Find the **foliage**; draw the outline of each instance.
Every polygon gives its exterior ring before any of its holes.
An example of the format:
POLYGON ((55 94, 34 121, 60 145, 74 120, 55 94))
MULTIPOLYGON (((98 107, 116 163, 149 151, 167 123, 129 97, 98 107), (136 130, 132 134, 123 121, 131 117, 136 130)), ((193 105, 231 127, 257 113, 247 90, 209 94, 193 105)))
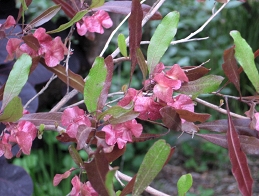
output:
MULTIPOLYGON (((239 31, 235 30, 229 32, 234 41, 234 46, 224 51, 222 68, 226 77, 227 81, 220 75, 212 74, 204 65, 182 67, 179 58, 172 67, 162 62, 166 51, 172 54, 171 44, 184 43, 188 48, 190 41, 198 41, 204 38, 190 39, 203 30, 230 1, 218 1, 220 6, 207 21, 199 20, 202 26, 181 40, 172 41, 178 30, 182 28, 181 24, 180 13, 176 11, 166 13, 164 19, 157 10, 162 5, 158 4, 152 7, 141 3, 137 0, 120 2, 113 1, 107 2, 95 0, 89 5, 81 1, 73 4, 68 1, 52 0, 56 5, 47 9, 25 25, 24 20, 24 14, 30 7, 31 1, 22 1, 17 20, 11 15, 0 26, 0 38, 7 38, 6 47, 6 61, 15 62, 4 85, 0 88, 0 95, 2 102, 0 113, 0 122, 6 125, 0 136, 0 155, 8 159, 12 158, 14 154, 18 157, 22 154, 31 155, 32 142, 37 138, 46 137, 46 131, 53 131, 58 132, 56 139, 63 143, 75 143, 76 147, 69 145, 68 152, 75 165, 66 165, 61 174, 52 168, 53 185, 58 186, 63 181, 71 181, 72 189, 66 191, 71 195, 126 195, 130 193, 134 195, 141 195, 144 190, 155 195, 165 194, 148 186, 154 178, 169 161, 175 151, 175 147, 171 147, 165 140, 157 140, 147 152, 139 169, 132 178, 120 172, 118 168, 110 164, 128 152, 129 143, 139 143, 160 138, 172 132, 183 132, 190 135, 200 137, 217 145, 228 149, 228 154, 232 167, 232 172, 238 184, 238 188, 243 195, 252 195, 253 180, 247 163, 246 154, 258 154, 259 113, 256 111, 258 87, 258 73, 254 59, 259 56, 242 37, 239 31), (130 14, 128 23, 129 39, 125 39, 124 35, 119 35, 118 42, 123 57, 118 57, 119 52, 116 50, 106 57, 97 56, 85 80, 69 68, 70 57, 74 55, 70 45, 75 25, 78 35, 94 40, 95 33, 104 34, 104 28, 108 29, 114 24, 107 11, 119 14, 130 14), (74 89, 62 98, 57 105, 47 112, 30 114, 26 109, 31 100, 24 105, 18 96, 30 76, 38 66, 38 62, 68 85, 74 89), (122 91, 109 93, 114 77, 114 65, 121 61, 130 61, 128 75, 129 81, 128 86, 121 87, 122 91), (141 51, 142 27, 149 19, 158 20, 162 19, 153 34, 148 46, 146 55, 141 51), (49 31, 42 27, 36 28, 50 20, 61 10, 70 18, 69 22, 62 24, 57 28, 49 31), (200 111, 195 113, 195 103, 211 108, 216 111, 227 115, 227 119, 219 119, 207 122, 211 115, 200 111), (77 106, 69 106, 61 112, 60 108, 70 100, 75 92, 82 92, 86 110, 81 109, 77 106), (240 86, 240 75, 244 72, 255 89, 250 96, 243 95, 240 86), (237 100, 251 108, 246 112, 242 112, 245 116, 230 111, 229 99, 237 100), (134 73, 138 64, 141 72, 142 86, 138 90, 133 86, 134 73), (220 97, 223 101, 219 107, 201 99, 207 94, 220 97), (233 83, 240 96, 226 95, 223 90, 229 83, 233 83), (152 133, 145 129, 145 123, 158 126, 169 131, 152 133), (127 185, 116 192, 113 183, 114 178, 128 181, 127 185), (70 27, 70 32, 63 43, 60 35, 53 38, 49 34, 64 31, 70 27), (118 94, 119 98, 107 102, 108 98, 118 94), (12 147, 16 145, 19 149, 17 153, 12 153, 12 147), (22 26, 17 29, 18 21, 22 16, 22 26), (207 129, 209 133, 200 132, 200 129, 207 129), (65 58, 65 68, 60 62, 65 58), (84 158, 80 152, 88 154, 84 158), (221 108, 225 101, 226 109, 221 108), (12 33, 12 28, 19 33, 12 33), (129 57, 126 47, 128 43, 129 57)), ((192 176, 188 174, 181 177, 177 184, 179 195, 186 195, 192 184, 192 176)), ((16 181, 11 181, 8 188, 4 194, 9 194, 8 190, 14 192, 16 181)), ((36 160, 43 157, 33 157, 33 152, 30 167, 35 167, 36 160)), ((46 141, 49 148, 55 143, 53 136, 46 141)), ((46 167, 39 160, 43 173, 46 177, 46 167)), ((56 156, 51 155, 47 161, 58 161, 56 156)), ((14 167, 3 162, 4 167, 8 168, 14 167)), ((191 148, 184 153, 194 154, 191 148)), ((193 58, 192 54, 187 54, 185 58, 193 58)), ((205 194, 214 194, 208 189, 205 194)), ((59 190, 55 188, 55 194, 60 194, 59 190)), ((29 178, 23 171, 22 177, 29 178)), ((26 159, 18 164, 26 164, 26 159)), ((191 159, 189 163, 197 167, 191 159)), ((27 186, 31 187, 33 183, 29 182, 27 186)), ((50 180, 48 175, 44 180, 50 180)), ((46 184, 46 190, 51 184, 46 184)), ((6 180, 11 176, 5 175, 6 180)), ((20 175, 18 170, 15 174, 20 175)))

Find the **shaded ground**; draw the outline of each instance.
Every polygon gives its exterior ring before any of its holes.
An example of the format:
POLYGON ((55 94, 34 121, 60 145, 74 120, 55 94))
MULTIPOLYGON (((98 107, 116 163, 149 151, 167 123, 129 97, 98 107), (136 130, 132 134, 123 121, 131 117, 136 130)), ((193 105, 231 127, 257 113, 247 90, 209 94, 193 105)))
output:
MULTIPOLYGON (((166 165, 157 177, 151 186, 170 195, 177 195, 177 182, 181 175, 188 173, 191 173, 193 178, 193 185, 189 192, 186 196, 210 196, 214 195, 219 196, 237 196, 241 195, 238 189, 237 183, 234 178, 231 172, 231 167, 230 163, 225 164, 225 168, 220 170, 212 170, 200 173, 194 172, 188 172, 183 166, 179 165, 174 165, 170 164, 166 165)), ((259 196, 259 161, 258 156, 249 156, 248 162, 254 181, 253 192, 253 196, 259 196)), ((144 195, 149 195, 148 193, 144 195)))

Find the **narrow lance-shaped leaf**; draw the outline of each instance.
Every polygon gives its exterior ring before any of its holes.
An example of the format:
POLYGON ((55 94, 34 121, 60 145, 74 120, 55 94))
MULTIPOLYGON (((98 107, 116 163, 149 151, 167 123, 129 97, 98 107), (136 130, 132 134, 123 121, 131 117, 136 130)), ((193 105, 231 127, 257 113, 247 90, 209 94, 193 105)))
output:
POLYGON ((63 0, 52 0, 54 3, 59 4, 60 4, 62 9, 69 18, 72 18, 76 15, 77 11, 73 9, 74 8, 65 1, 63 0))
POLYGON ((22 103, 20 98, 18 97, 14 97, 7 105, 4 109, 3 113, 0 116, 0 122, 14 122, 18 120, 22 117, 23 109, 22 103))
POLYGON ((96 8, 102 6, 104 4, 105 0, 92 0, 90 7, 92 10, 92 8, 96 8))
POLYGON ((87 173, 88 178, 90 182, 93 187, 99 194, 100 195, 104 196, 108 196, 109 194, 109 193, 106 187, 106 176, 109 171, 109 163, 106 159, 103 152, 101 150, 100 152, 96 152, 93 160, 89 163, 85 163, 84 166, 87 173))
POLYGON ((123 34, 119 34, 118 37, 118 46, 122 55, 125 57, 127 57, 128 56, 127 51, 127 47, 125 39, 125 36, 123 34))
POLYGON ((46 10, 41 14, 30 22, 27 26, 31 28, 40 26, 41 25, 49 21, 50 20, 57 14, 61 7, 60 5, 55 5, 51 7, 46 10))
POLYGON ((38 126, 42 124, 49 125, 56 125, 54 126, 61 124, 61 120, 62 112, 45 112, 41 113, 37 113, 27 114, 23 115, 23 116, 20 120, 20 121, 25 120, 23 121, 28 121, 32 122, 35 126, 38 126))
POLYGON ((222 65, 223 70, 226 76, 228 77, 229 81, 233 83, 240 94, 241 96, 240 87, 240 76, 238 72, 238 68, 237 63, 234 57, 234 52, 235 54, 234 47, 234 46, 224 51, 224 63, 222 65))
POLYGON ((143 12, 141 8, 141 5, 139 0, 134 0, 132 1, 131 14, 129 18, 129 47, 130 51, 131 67, 130 82, 131 80, 136 66, 137 60, 137 58, 136 53, 137 49, 138 47, 139 49, 142 36, 142 27, 141 23, 143 18, 143 12))
POLYGON ((116 170, 112 169, 114 170, 110 170, 106 175, 105 184, 105 186, 108 192, 109 196, 114 196, 116 195, 114 191, 113 182, 113 181, 115 174, 116 170))
POLYGON ((235 56, 240 65, 242 66, 244 71, 253 85, 256 90, 256 92, 259 92, 259 74, 254 61, 254 56, 253 52, 251 48, 245 40, 246 39, 243 39, 238 31, 231 31, 230 34, 234 40, 235 46, 235 56))
POLYGON ((169 106, 166 106, 160 109, 160 113, 162 117, 162 121, 167 128, 173 130, 173 131, 177 131, 181 130, 181 120, 179 116, 173 108, 169 106))
POLYGON ((114 67, 113 60, 113 59, 110 54, 108 57, 106 57, 104 61, 106 66, 105 68, 107 69, 107 73, 103 87, 98 100, 97 106, 97 110, 101 111, 105 105, 108 95, 112 81, 113 71, 114 67))
POLYGON ((190 174, 185 174, 187 175, 182 175, 178 181, 177 183, 178 195, 179 196, 185 196, 188 191, 191 187, 193 182, 192 175, 190 174))
POLYGON ((56 65, 58 66, 52 67, 47 66, 44 60, 44 59, 41 58, 40 63, 41 61, 42 65, 49 70, 57 75, 59 79, 63 81, 63 82, 67 84, 67 76, 68 78, 69 86, 70 86, 82 93, 83 93, 84 87, 84 83, 85 83, 81 75, 76 74, 69 69, 68 68, 68 73, 67 75, 66 68, 60 65, 61 64, 56 65))
POLYGON ((179 12, 173 11, 175 12, 171 12, 165 16, 155 31, 155 32, 150 41, 150 43, 148 47, 147 56, 147 62, 150 75, 151 74, 152 74, 155 67, 159 62, 161 58, 164 54, 169 46, 176 33, 180 15, 179 12))
POLYGON ((147 80, 146 79, 146 78, 148 71, 147 63, 146 62, 143 54, 140 48, 137 48, 137 61, 142 73, 143 77, 143 81, 147 80))
POLYGON ((27 82, 29 73, 30 72, 30 68, 32 64, 32 59, 29 55, 25 54, 24 54, 20 56, 15 63, 8 77, 5 87, 3 97, 3 101, 1 109, 2 111, 6 106, 14 97, 18 96, 26 82, 27 82))
POLYGON ((252 189, 253 181, 248 165, 246 156, 242 150, 241 148, 240 141, 233 122, 230 113, 228 105, 228 101, 226 98, 226 103, 228 115, 228 125, 227 140, 229 153, 230 161, 232 165, 232 172, 238 183, 238 187, 240 191, 243 195, 248 196, 252 195, 252 189))
POLYGON ((57 29, 50 31, 46 32, 50 34, 52 33, 55 33, 60 32, 70 27, 75 23, 82 19, 83 17, 89 10, 84 10, 77 12, 77 14, 68 22, 59 26, 57 29))
POLYGON ((153 180, 163 167, 165 162, 166 162, 168 157, 170 154, 171 148, 169 144, 168 144, 163 140, 158 140, 158 141, 154 143, 145 156, 137 174, 132 194, 133 195, 137 196, 141 194, 145 189, 153 180))
POLYGON ((69 149, 69 152, 72 158, 76 164, 80 167, 83 165, 83 161, 78 152, 73 145, 70 145, 68 149, 69 149))
POLYGON ((212 75, 207 75, 209 76, 205 76, 197 80, 186 83, 185 82, 177 92, 182 93, 188 95, 192 95, 192 97, 193 99, 197 97, 198 95, 206 93, 210 93, 218 89, 219 85, 220 85, 224 78, 220 76, 212 75))
POLYGON ((90 70, 85 82, 84 93, 84 99, 87 110, 91 113, 96 112, 99 99, 101 93, 104 85, 105 85, 105 82, 107 74, 107 68, 102 57, 97 57, 94 62, 93 66, 90 70))

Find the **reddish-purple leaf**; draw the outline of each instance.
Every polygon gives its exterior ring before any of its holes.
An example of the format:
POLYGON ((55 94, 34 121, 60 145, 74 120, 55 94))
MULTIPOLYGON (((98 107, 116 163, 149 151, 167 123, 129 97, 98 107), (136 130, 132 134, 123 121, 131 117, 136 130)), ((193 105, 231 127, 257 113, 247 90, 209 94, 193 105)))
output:
POLYGON ((259 49, 255 51, 254 54, 254 58, 257 58, 259 55, 259 49))
MULTIPOLYGON (((110 2, 105 2, 104 5, 97 8, 92 9, 93 11, 102 10, 109 12, 110 12, 127 15, 128 14, 131 12, 131 7, 132 1, 108 1, 110 2)), ((144 15, 146 15, 149 11, 151 7, 149 5, 143 4, 142 3, 141 7, 143 11, 144 15)), ((158 12, 156 12, 151 18, 151 20, 158 20, 162 19, 162 15, 158 12)))
POLYGON ((185 72, 186 76, 188 77, 189 81, 193 81, 198 79, 202 77, 208 73, 211 70, 202 66, 183 66, 185 67, 181 67, 185 72))
MULTIPOLYGON (((250 125, 251 121, 250 119, 234 119, 232 121, 235 127, 235 129, 239 135, 244 135, 257 137, 257 131, 255 130, 250 129, 250 125)), ((200 129, 204 129, 215 132, 222 133, 226 133, 228 129, 228 121, 225 119, 221 119, 223 120, 219 120, 197 124, 197 125, 200 129)))
MULTIPOLYGON (((84 83, 85 83, 83 79, 80 75, 76 74, 69 69, 68 71, 69 85, 70 86, 75 89, 82 93, 84 92, 84 83)), ((48 67, 43 59, 40 60, 40 61, 44 66, 46 68, 57 75, 64 83, 67 83, 67 79, 66 68, 62 66, 59 63, 57 66, 53 67, 48 67)))
POLYGON ((92 127, 88 127, 84 125, 80 125, 78 128, 77 135, 76 134, 77 144, 77 150, 79 150, 83 148, 86 143, 87 139, 88 139, 89 135, 93 129, 92 127))
POLYGON ((90 182, 93 187, 99 194, 103 196, 107 196, 109 195, 107 189, 105 185, 106 175, 109 171, 109 163, 105 157, 103 151, 99 151, 97 150, 95 154, 94 158, 91 162, 87 163, 84 163, 84 167, 87 173, 88 178, 90 182))
POLYGON ((67 3, 66 1, 62 0, 54 0, 52 1, 58 5, 59 3, 61 6, 61 8, 69 18, 73 18, 76 14, 77 13, 75 9, 74 11, 74 8, 67 3))
POLYGON ((243 195, 248 196, 252 195, 252 191, 253 181, 248 165, 246 156, 242 150, 241 148, 240 141, 233 122, 230 113, 228 105, 228 100, 226 100, 226 103, 228 115, 228 125, 229 125, 227 133, 227 140, 229 153, 230 161, 232 165, 232 172, 238 183, 238 187, 240 191, 243 195))
POLYGON ((70 176, 71 172, 74 168, 71 168, 71 169, 62 174, 56 174, 53 179, 53 185, 56 186, 64 179, 68 178, 70 176))
POLYGON ((39 126, 40 124, 51 125, 56 125, 54 126, 61 124, 61 120, 62 112, 47 112, 43 113, 35 113, 22 115, 24 116, 18 120, 21 121, 28 121, 32 122, 35 126, 39 126))
POLYGON ((112 80, 113 72, 114 63, 113 65, 113 58, 109 55, 110 56, 106 57, 104 61, 107 69, 107 73, 106 78, 104 84, 104 85, 100 94, 99 99, 97 105, 97 110, 101 111, 103 108, 107 99, 107 98, 111 84, 112 80))
POLYGON ((181 130, 186 133, 191 134, 197 133, 199 130, 198 126, 196 125, 192 122, 189 122, 187 121, 182 124, 182 128, 181 130))
POLYGON ((204 122, 209 119, 211 115, 209 114, 201 113, 197 113, 186 110, 176 109, 176 111, 179 115, 181 119, 182 118, 190 122, 204 122))
POLYGON ((141 24, 143 16, 143 12, 141 8, 141 5, 139 0, 134 0, 132 1, 131 14, 129 18, 129 44, 131 63, 131 67, 130 82, 131 80, 136 66, 137 60, 137 50, 140 46, 140 44, 142 36, 142 26, 141 24))
POLYGON ((226 76, 228 77, 229 81, 233 83, 240 94, 241 94, 240 89, 240 76, 238 72, 238 68, 236 60, 234 56, 235 50, 233 45, 232 47, 224 51, 223 59, 224 57, 224 63, 222 65, 223 70, 226 76))
POLYGON ((159 134, 146 133, 142 133, 139 137, 134 137, 133 135, 133 142, 144 142, 144 141, 156 139, 161 137, 169 133, 169 130, 168 132, 159 134))
POLYGON ((181 130, 181 120, 179 116, 179 114, 177 114, 177 113, 173 108, 169 106, 166 106, 160 109, 160 113, 162 117, 162 121, 166 127, 174 131, 178 131, 181 130))
MULTIPOLYGON (((259 155, 259 139, 252 137, 241 135, 239 136, 241 147, 241 149, 247 154, 255 155, 259 155)), ((226 135, 224 134, 195 134, 200 137, 201 137, 206 140, 211 142, 224 148, 228 148, 227 143, 226 135)))
POLYGON ((114 161, 124 154, 124 153, 126 150, 126 145, 121 149, 118 148, 118 145, 115 145, 112 152, 109 153, 105 153, 105 156, 108 162, 110 162, 110 163, 114 161))
POLYGON ((22 38, 27 45, 32 49, 36 51, 39 51, 37 50, 41 47, 40 46, 38 39, 31 34, 27 35, 22 37, 22 38))
POLYGON ((134 183, 135 185, 136 175, 134 175, 134 176, 124 188, 121 193, 120 196, 126 196, 126 195, 131 193, 133 191, 134 183))
POLYGON ((137 61, 143 76, 143 81, 147 80, 146 79, 146 77, 148 73, 148 67, 143 54, 140 48, 137 48, 136 54, 137 56, 137 61))

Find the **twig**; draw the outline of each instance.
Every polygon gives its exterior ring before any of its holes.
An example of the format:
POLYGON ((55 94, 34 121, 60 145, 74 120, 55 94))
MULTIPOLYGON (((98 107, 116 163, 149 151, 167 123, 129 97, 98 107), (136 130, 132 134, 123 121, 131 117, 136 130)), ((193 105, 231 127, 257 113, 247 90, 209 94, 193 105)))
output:
POLYGON ((67 103, 67 101, 68 101, 76 95, 77 95, 78 91, 75 89, 72 90, 72 91, 67 94, 49 111, 52 112, 57 112, 63 105, 67 103))
POLYGON ((188 40, 194 36, 202 31, 203 31, 203 30, 214 17, 230 2, 230 0, 226 0, 228 1, 222 5, 207 21, 202 25, 199 29, 192 33, 190 35, 183 39, 184 40, 188 40))
MULTIPOLYGON (((227 110, 223 109, 216 105, 210 103, 198 98, 197 98, 193 100, 195 100, 195 101, 206 106, 215 110, 223 114, 226 114, 227 116, 227 110)), ((233 117, 241 119, 248 119, 250 118, 234 113, 230 112, 230 115, 233 117)))
MULTIPOLYGON (((197 41, 209 39, 209 37, 206 37, 202 38, 196 38, 185 40, 187 39, 176 40, 178 41, 173 41, 169 44, 174 45, 181 43, 184 43, 193 41, 197 41)), ((140 45, 141 44, 148 44, 151 42, 149 41, 141 41, 140 45)))
POLYGON ((45 91, 53 80, 56 78, 57 78, 57 76, 53 74, 44 87, 34 96, 24 105, 24 109, 26 109, 31 102, 45 91))
MULTIPOLYGON (((167 194, 166 194, 155 189, 149 186, 144 190, 147 192, 153 195, 154 196, 171 196, 167 194)), ((132 177, 128 176, 129 175, 124 174, 121 172, 117 170, 116 172, 116 176, 120 177, 119 178, 128 182, 131 181, 132 177)))

